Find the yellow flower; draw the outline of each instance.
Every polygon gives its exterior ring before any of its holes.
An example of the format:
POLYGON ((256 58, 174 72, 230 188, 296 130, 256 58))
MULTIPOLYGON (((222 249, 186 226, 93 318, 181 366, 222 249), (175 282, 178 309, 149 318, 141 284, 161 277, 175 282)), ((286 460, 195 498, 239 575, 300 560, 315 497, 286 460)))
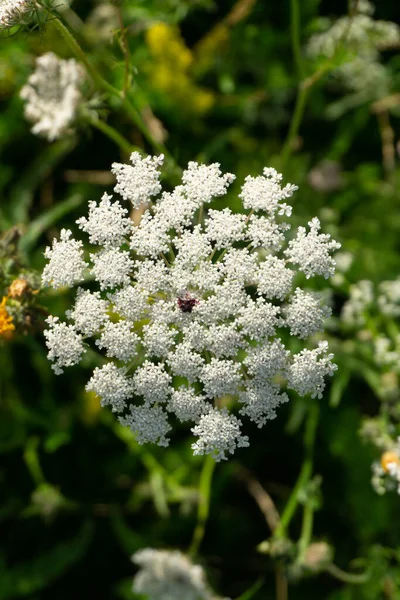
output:
POLYGON ((6 308, 7 297, 4 295, 0 304, 0 337, 3 337, 5 339, 10 339, 12 336, 12 332, 16 329, 12 322, 12 318, 9 314, 6 308))
POLYGON ((389 472, 389 465, 392 464, 396 464, 398 467, 400 464, 400 460, 396 452, 394 451, 388 451, 383 453, 381 457, 381 465, 384 471, 387 473, 389 472))
POLYGON ((185 43, 178 29, 165 23, 159 22, 152 25, 146 32, 146 41, 153 59, 147 66, 147 72, 154 88, 163 93, 168 100, 178 105, 187 112, 203 113, 210 109, 214 102, 213 93, 200 87, 192 79, 190 70, 193 66, 193 54, 190 49, 186 47, 185 43))
POLYGON ((153 56, 160 59, 164 63, 170 63, 171 67, 180 71, 186 71, 192 62, 193 59, 191 51, 186 47, 184 42, 177 29, 170 26, 165 23, 159 22, 151 26, 146 32, 146 40, 151 52, 153 56))

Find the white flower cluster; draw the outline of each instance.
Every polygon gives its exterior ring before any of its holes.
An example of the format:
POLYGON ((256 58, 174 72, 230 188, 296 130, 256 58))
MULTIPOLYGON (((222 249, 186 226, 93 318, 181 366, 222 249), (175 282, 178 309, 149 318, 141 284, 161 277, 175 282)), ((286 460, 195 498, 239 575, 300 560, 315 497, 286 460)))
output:
POLYGON ((395 280, 384 281, 379 284, 379 293, 377 298, 377 302, 380 310, 383 314, 389 317, 396 318, 400 316, 400 277, 395 280))
POLYGON ((81 87, 85 77, 83 68, 74 59, 64 60, 60 59, 51 51, 37 58, 36 63, 36 70, 30 76, 20 92, 20 97, 26 101, 24 112, 26 119, 33 123, 32 133, 45 137, 51 142, 71 132, 71 126, 76 119, 79 106, 82 100, 81 87))
POLYGON ((240 415, 247 416, 259 427, 275 417, 277 407, 288 400, 284 385, 300 394, 321 397, 325 386, 324 377, 332 375, 336 367, 325 343, 321 341, 317 348, 292 355, 281 339, 292 335, 304 341, 321 329, 330 312, 318 294, 304 291, 294 284, 318 275, 327 278, 333 274, 335 263, 330 254, 341 246, 321 231, 318 219, 311 220, 308 228, 299 227, 287 243, 289 224, 282 220, 292 212, 287 202, 296 188, 290 184, 282 187, 280 174, 267 168, 260 177, 247 177, 240 195, 246 212, 238 215, 227 208, 220 210, 206 207, 212 200, 224 195, 234 175, 222 175, 218 164, 207 166, 191 162, 182 177, 182 183, 171 192, 161 192, 159 168, 164 157, 143 158, 134 152, 130 165, 113 164, 117 180, 116 190, 135 207, 143 203, 146 207, 140 223, 135 226, 119 202, 105 194, 99 203, 89 202, 89 215, 76 222, 88 236, 93 250, 86 259, 81 242, 73 239, 70 231, 62 230, 60 239, 44 252, 48 261, 43 274, 43 283, 55 288, 83 283, 84 278, 97 281, 98 291, 78 288, 75 304, 67 313, 67 324, 50 317, 46 339, 54 369, 58 374, 64 367, 78 362, 88 343, 103 350, 109 362, 95 369, 86 388, 100 396, 102 405, 110 405, 122 423, 130 428, 140 443, 152 442, 163 446, 168 445, 169 415, 193 423, 192 431, 197 439, 192 446, 195 454, 211 454, 217 460, 224 459, 238 447, 248 446, 248 437, 241 432, 242 421, 229 410, 237 400, 240 415))
POLYGON ((178 551, 161 550, 146 548, 136 552, 131 559, 140 568, 133 581, 133 590, 135 594, 143 594, 150 600, 215 600, 208 587, 203 567, 193 564, 185 555, 178 551))
POLYGON ((308 55, 313 58, 323 57, 329 59, 333 58, 340 48, 346 48, 348 55, 344 63, 334 71, 349 89, 358 92, 369 92, 379 96, 387 90, 389 85, 388 74, 385 68, 379 61, 379 51, 400 44, 400 28, 396 23, 373 19, 374 6, 369 2, 360 1, 355 3, 355 14, 339 18, 328 30, 322 33, 313 35, 308 42, 307 51, 308 55))
POLYGON ((0 29, 6 29, 10 28, 19 23, 21 19, 27 11, 32 10, 33 6, 32 0, 0 0, 0 29))
POLYGON ((341 316, 342 321, 346 326, 353 327, 359 327, 364 325, 366 321, 366 315, 368 309, 374 301, 374 292, 373 283, 369 280, 360 280, 360 281, 350 286, 349 293, 349 298, 343 306, 341 316))

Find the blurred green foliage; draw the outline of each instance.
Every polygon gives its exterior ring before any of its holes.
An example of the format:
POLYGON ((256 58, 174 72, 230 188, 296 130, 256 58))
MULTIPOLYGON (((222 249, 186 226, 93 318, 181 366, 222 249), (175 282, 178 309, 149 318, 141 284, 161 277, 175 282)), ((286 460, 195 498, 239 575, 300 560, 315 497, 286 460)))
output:
MULTIPOLYGON (((300 81, 293 54, 293 10, 297 3, 260 0, 125 0, 113 3, 75 0, 70 7, 63 3, 57 8, 92 62, 107 81, 119 89, 126 87, 152 136, 167 147, 175 162, 183 168, 189 160, 216 161, 238 177, 229 196, 230 207, 238 208, 237 192, 245 174, 258 174, 265 165, 284 168, 284 180, 297 184, 296 213, 302 221, 317 214, 324 226, 355 258, 331 296, 334 312, 329 335, 340 368, 321 402, 314 456, 314 476, 306 490, 314 502, 313 542, 326 542, 332 550, 337 571, 325 572, 305 560, 294 569, 290 550, 278 556, 256 550, 272 534, 250 491, 253 478, 264 487, 281 513, 304 463, 303 424, 310 403, 295 396, 262 431, 247 424, 252 446, 237 453, 234 460, 216 467, 209 518, 200 554, 214 588, 224 596, 261 599, 274 598, 277 567, 289 578, 289 599, 368 600, 400 599, 400 546, 399 495, 378 496, 371 486, 371 463, 379 457, 379 451, 359 438, 363 419, 381 416, 383 402, 395 437, 399 397, 397 380, 388 408, 382 377, 386 371, 375 364, 365 336, 342 327, 338 318, 352 283, 367 279, 377 283, 399 277, 400 215, 400 173, 398 153, 400 103, 399 48, 391 48, 381 56, 392 82, 394 101, 354 101, 333 75, 326 73, 311 87, 301 122, 282 166, 282 152, 294 110, 300 81), (326 160, 334 164, 331 186, 327 186, 326 160), (345 571, 354 573, 354 582, 347 580, 345 571), (250 587, 261 578, 262 586, 250 587)), ((51 144, 30 134, 18 93, 33 68, 35 56, 51 50, 66 58, 72 54, 50 19, 42 27, 0 39, 0 298, 7 295, 10 284, 21 275, 29 281, 28 294, 6 304, 18 327, 11 339, 0 340, 0 519, 3 533, 0 542, 0 599, 132 598, 131 583, 134 569, 129 556, 143 546, 188 548, 196 521, 201 460, 192 457, 189 432, 182 426, 174 435, 169 449, 138 446, 131 435, 83 389, 97 357, 89 355, 84 365, 56 378, 50 369, 41 332, 45 313, 60 314, 68 307, 72 294, 40 291, 38 275, 44 264, 43 249, 63 226, 74 228, 74 220, 86 212, 87 202, 112 189, 110 163, 127 158, 127 153, 82 118, 74 135, 51 144)), ((304 47, 324 16, 336 18, 348 10, 346 2, 303 0, 298 3, 300 51, 305 77, 312 77, 315 67, 306 57, 304 47)), ((93 112, 123 135, 130 143, 152 153, 155 149, 123 112, 115 109, 93 85, 93 112)), ((377 5, 376 18, 397 21, 398 1, 388 0, 377 5)), ((301 535, 301 509, 293 517, 288 536, 295 542, 301 535)), ((364 329, 372 332, 383 324, 374 313, 364 329)), ((398 328, 395 318, 385 325, 398 328)))

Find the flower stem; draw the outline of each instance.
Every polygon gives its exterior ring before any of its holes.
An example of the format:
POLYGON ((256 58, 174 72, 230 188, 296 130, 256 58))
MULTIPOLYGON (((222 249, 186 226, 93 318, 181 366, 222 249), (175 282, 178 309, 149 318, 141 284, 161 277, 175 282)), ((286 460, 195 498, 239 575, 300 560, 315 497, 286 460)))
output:
POLYGON ((282 564, 277 564, 275 571, 275 582, 276 596, 276 600, 288 600, 288 584, 287 579, 285 576, 284 570, 282 564))
POLYGON ((313 449, 318 421, 319 415, 319 407, 317 403, 313 403, 310 408, 306 423, 304 436, 305 458, 298 479, 281 516, 280 522, 275 532, 275 537, 281 538, 285 536, 286 531, 297 508, 299 501, 299 496, 311 477, 313 465, 313 449))
POLYGON ((369 574, 368 569, 366 572, 359 574, 349 573, 344 571, 335 565, 330 563, 325 570, 337 579, 345 583, 354 584, 359 584, 366 583, 369 578, 369 574))
POLYGON ((284 171, 288 161, 293 151, 295 138, 297 137, 300 126, 303 116, 310 88, 305 86, 303 81, 301 82, 299 87, 295 107, 290 124, 288 134, 284 143, 281 156, 281 170, 284 171))
POLYGON ((195 556, 197 554, 204 536, 206 523, 208 519, 209 513, 210 499, 212 478, 215 467, 215 461, 211 455, 207 455, 204 460, 199 483, 199 498, 197 516, 197 521, 189 551, 190 554, 195 556))
POLYGON ((54 27, 59 31, 75 56, 84 66, 98 88, 104 92, 108 98, 115 97, 135 125, 143 135, 146 140, 157 152, 162 153, 174 164, 174 161, 165 146, 156 140, 154 138, 141 117, 138 111, 127 97, 105 79, 96 69, 91 63, 83 50, 67 27, 62 22, 59 17, 50 11, 45 6, 44 8, 51 14, 54 27))
POLYGON ((247 590, 237 598, 235 599, 238 600, 250 600, 262 587, 266 578, 262 577, 255 581, 255 583, 247 590))
POLYGON ((298 0, 291 0, 291 36, 292 50, 295 64, 297 72, 298 80, 302 80, 303 76, 303 70, 301 53, 300 38, 300 9, 298 0))
POLYGON ((312 499, 307 501, 304 507, 303 513, 303 517, 301 533, 300 538, 298 544, 298 559, 300 563, 303 558, 311 540, 312 534, 313 524, 314 508, 312 499))
POLYGON ((124 137, 114 128, 105 122, 99 119, 95 118, 89 118, 89 122, 91 125, 99 130, 114 142, 118 146, 125 152, 130 154, 131 152, 136 151, 141 153, 144 151, 142 149, 132 144, 124 137))

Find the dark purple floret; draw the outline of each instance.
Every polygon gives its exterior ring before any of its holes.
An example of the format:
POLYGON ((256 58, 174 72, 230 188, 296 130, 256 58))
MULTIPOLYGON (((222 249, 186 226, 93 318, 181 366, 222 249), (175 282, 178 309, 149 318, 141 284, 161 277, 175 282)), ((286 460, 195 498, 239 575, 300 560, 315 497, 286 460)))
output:
POLYGON ((180 310, 185 313, 191 313, 195 305, 199 303, 197 299, 192 297, 188 294, 187 293, 184 297, 180 298, 177 300, 180 310))

